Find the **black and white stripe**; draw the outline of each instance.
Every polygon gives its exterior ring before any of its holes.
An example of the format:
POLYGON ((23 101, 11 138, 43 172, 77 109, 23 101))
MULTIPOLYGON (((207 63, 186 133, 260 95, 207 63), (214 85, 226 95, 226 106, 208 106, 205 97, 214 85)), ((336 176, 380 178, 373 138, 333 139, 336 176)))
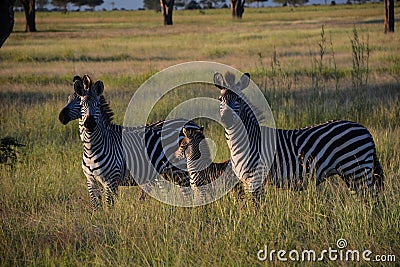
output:
MULTIPOLYGON (((227 160, 219 163, 212 162, 211 154, 203 133, 203 128, 199 129, 192 129, 184 127, 183 132, 185 138, 181 141, 178 153, 178 155, 187 158, 187 167, 190 177, 190 183, 194 193, 195 199, 200 203, 204 202, 207 196, 213 199, 213 192, 219 189, 226 192, 226 189, 232 188, 237 181, 237 177, 233 171, 231 161, 227 160), (217 185, 224 188, 219 188, 205 187, 220 178, 224 179, 224 183, 220 183, 217 185)), ((235 191, 240 197, 241 184, 237 184, 235 187, 235 191)))
POLYGON ((111 123, 113 114, 108 104, 102 94, 104 89, 103 83, 99 81, 93 84, 88 76, 81 77, 75 76, 74 81, 75 93, 69 97, 69 101, 65 108, 60 112, 60 121, 65 124, 72 119, 79 118, 80 137, 84 147, 82 166, 87 182, 93 208, 97 209, 102 204, 99 184, 104 189, 107 202, 113 204, 113 196, 117 194, 118 186, 137 185, 137 180, 141 186, 153 182, 158 174, 165 174, 165 177, 172 178, 174 182, 181 186, 189 186, 189 175, 182 166, 186 167, 186 161, 177 162, 173 166, 165 155, 173 155, 180 141, 183 137, 181 130, 183 126, 191 128, 200 128, 193 122, 179 119, 163 121, 140 127, 125 127, 111 123), (74 110, 79 109, 79 116, 74 110), (163 148, 163 144, 169 144, 168 146, 163 148), (133 169, 128 170, 127 165, 133 169), (131 176, 133 172, 135 179, 131 176), (129 151, 125 151, 128 146, 129 151))
POLYGON ((315 179, 317 185, 330 176, 337 174, 343 179, 351 190, 362 195, 369 194, 376 196, 377 192, 383 188, 384 174, 376 154, 375 144, 369 131, 363 126, 357 123, 348 121, 329 121, 319 125, 293 130, 275 129, 258 125, 256 114, 258 110, 251 105, 242 92, 249 84, 250 78, 249 74, 244 74, 236 84, 234 75, 228 72, 225 78, 217 72, 214 77, 214 83, 220 90, 220 110, 221 120, 224 125, 226 138, 231 152, 231 158, 234 170, 243 183, 247 191, 257 199, 262 195, 264 181, 266 177, 274 186, 298 189, 303 189, 311 179, 315 179))

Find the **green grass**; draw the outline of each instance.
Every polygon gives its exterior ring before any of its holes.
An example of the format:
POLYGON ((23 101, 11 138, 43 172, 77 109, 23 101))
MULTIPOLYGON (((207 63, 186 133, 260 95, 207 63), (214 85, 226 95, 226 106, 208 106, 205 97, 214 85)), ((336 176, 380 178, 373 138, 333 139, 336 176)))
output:
MULTIPOLYGON (((255 9, 246 9, 242 21, 231 20, 229 10, 183 11, 174 12, 174 27, 163 27, 160 15, 153 12, 37 13, 37 33, 25 34, 23 15, 17 12, 15 30, 0 51, 0 137, 11 136, 24 144, 14 168, 0 165, 0 266, 26 265, 39 266, 77 265, 182 266, 261 266, 270 264, 257 260, 257 252, 266 245, 271 249, 295 250, 312 249, 319 252, 330 247, 336 249, 336 239, 346 238, 349 249, 371 250, 374 254, 395 254, 398 263, 400 259, 400 146, 399 33, 383 35, 383 3, 347 6, 255 9), (115 206, 93 214, 81 165, 82 146, 79 140, 77 121, 65 126, 58 122, 58 114, 72 91, 72 79, 75 74, 89 74, 96 80, 101 79, 105 85, 105 93, 116 115, 115 122, 122 123, 125 110, 134 92, 148 77, 168 66, 194 60, 217 61, 250 73, 269 101, 277 126, 286 129, 302 127, 332 119, 346 119, 360 122, 370 130, 376 142, 378 154, 386 175, 386 189, 382 196, 387 204, 371 209, 350 193, 336 176, 318 188, 311 186, 308 191, 295 192, 267 187, 265 201, 257 212, 246 202, 237 202, 228 195, 204 207, 190 208, 172 207, 150 198, 139 202, 139 188, 122 188, 115 206), (354 86, 352 44, 354 26, 361 40, 367 41, 370 48, 368 82, 354 86), (324 24, 326 42, 321 71, 313 64, 320 56, 321 28, 324 24)), ((177 103, 196 96, 218 97, 218 90, 206 86, 195 91, 185 87, 173 91, 159 102, 150 116, 150 121, 163 119, 177 103)), ((207 120, 202 120, 207 135, 218 144, 217 161, 229 158, 221 126, 207 120)), ((333 266, 346 263, 325 261, 318 264, 333 266)), ((396 18, 400 15, 396 4, 396 18)))

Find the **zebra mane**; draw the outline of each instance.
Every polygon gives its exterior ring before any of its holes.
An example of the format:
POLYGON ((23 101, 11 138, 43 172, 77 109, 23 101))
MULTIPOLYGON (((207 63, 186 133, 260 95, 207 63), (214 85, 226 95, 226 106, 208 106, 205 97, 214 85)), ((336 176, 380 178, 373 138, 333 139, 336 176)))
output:
POLYGON ((106 125, 111 124, 113 119, 114 113, 111 108, 109 102, 108 103, 103 95, 101 95, 100 98, 100 107, 102 116, 105 123, 106 125))
POLYGON ((151 123, 146 123, 145 127, 156 129, 161 129, 163 126, 164 122, 163 120, 159 120, 159 121, 151 123))
POLYGON ((241 92, 239 92, 238 95, 246 104, 250 108, 252 112, 259 122, 264 119, 265 119, 265 115, 258 107, 254 106, 248 98, 241 92))
POLYGON ((248 99, 240 88, 237 88, 237 84, 235 82, 236 78, 235 74, 229 71, 225 73, 225 80, 226 84, 225 89, 229 90, 237 95, 249 106, 252 111, 252 112, 257 119, 259 121, 265 119, 265 115, 260 109, 253 105, 251 101, 248 99))

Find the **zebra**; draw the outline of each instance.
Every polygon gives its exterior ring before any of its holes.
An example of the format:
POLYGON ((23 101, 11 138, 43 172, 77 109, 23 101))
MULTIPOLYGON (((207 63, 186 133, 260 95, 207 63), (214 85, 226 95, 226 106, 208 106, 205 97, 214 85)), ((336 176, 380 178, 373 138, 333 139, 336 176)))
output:
MULTIPOLYGON (((235 181, 232 178, 238 179, 233 171, 230 159, 219 163, 212 162, 211 154, 207 145, 203 131, 203 126, 198 129, 184 127, 183 130, 184 137, 180 142, 179 150, 177 152, 177 157, 185 157, 187 160, 187 167, 190 177, 190 184, 195 194, 195 198, 202 202, 206 197, 206 185, 210 184, 215 181, 223 175, 229 178, 224 180, 229 182, 223 185, 226 187, 233 187, 230 183, 235 181)), ((238 197, 242 197, 244 193, 240 183, 236 183, 234 190, 238 197)))
POLYGON ((259 125, 256 117, 258 110, 252 106, 242 91, 249 86, 250 76, 247 72, 235 84, 235 75, 227 71, 225 78, 219 73, 214 73, 214 84, 220 91, 220 115, 231 156, 232 165, 236 174, 242 182, 248 195, 258 204, 263 195, 264 182, 269 182, 278 187, 290 188, 299 190, 304 189, 311 178, 318 185, 330 176, 339 175, 351 191, 362 196, 369 195, 376 197, 378 192, 384 189, 384 174, 376 153, 376 149, 372 135, 365 127, 357 123, 343 120, 329 121, 318 125, 292 130, 276 129, 259 125), (243 143, 245 139, 248 138, 248 143, 243 143))
MULTIPOLYGON (((82 167, 87 180, 87 184, 92 206, 95 211, 102 206, 101 195, 99 183, 104 190, 107 202, 112 206, 114 202, 113 196, 117 194, 118 186, 135 186, 140 176, 140 184, 145 184, 153 181, 148 179, 154 175, 153 166, 157 173, 161 173, 166 177, 171 177, 181 187, 189 187, 189 176, 182 166, 186 166, 186 162, 176 162, 173 166, 165 155, 172 155, 176 149, 172 144, 165 152, 162 146, 161 133, 179 131, 184 124, 189 128, 199 128, 194 122, 178 119, 157 122, 149 125, 138 127, 125 127, 112 123, 113 113, 103 95, 104 87, 103 82, 97 81, 94 85, 88 75, 82 77, 74 76, 74 93, 69 96, 67 105, 61 111, 59 115, 60 121, 65 124, 74 119, 79 119, 79 127, 80 137, 84 147, 82 167), (144 139, 146 143, 145 151, 139 146, 140 142, 136 142, 136 147, 130 152, 134 153, 135 158, 131 158, 129 163, 138 168, 134 170, 136 180, 131 175, 127 167, 132 165, 127 164, 123 149, 123 133, 127 142, 133 142, 144 139), (147 166, 137 166, 146 163, 147 154, 151 161, 147 166)), ((168 139, 168 142, 178 144, 177 140, 168 139)), ((174 134, 162 138, 175 138, 174 134)), ((146 195, 142 191, 141 200, 146 195)))

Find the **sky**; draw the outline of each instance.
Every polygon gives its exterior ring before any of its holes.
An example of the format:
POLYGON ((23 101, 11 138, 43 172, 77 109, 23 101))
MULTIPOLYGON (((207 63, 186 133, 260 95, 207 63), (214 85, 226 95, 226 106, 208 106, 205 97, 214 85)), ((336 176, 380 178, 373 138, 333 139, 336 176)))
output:
POLYGON ((113 7, 112 2, 114 2, 114 8, 122 9, 123 8, 129 10, 136 10, 139 8, 143 8, 143 0, 104 0, 104 2, 100 7, 99 5, 96 9, 100 10, 104 8, 108 10, 111 10, 113 7))

